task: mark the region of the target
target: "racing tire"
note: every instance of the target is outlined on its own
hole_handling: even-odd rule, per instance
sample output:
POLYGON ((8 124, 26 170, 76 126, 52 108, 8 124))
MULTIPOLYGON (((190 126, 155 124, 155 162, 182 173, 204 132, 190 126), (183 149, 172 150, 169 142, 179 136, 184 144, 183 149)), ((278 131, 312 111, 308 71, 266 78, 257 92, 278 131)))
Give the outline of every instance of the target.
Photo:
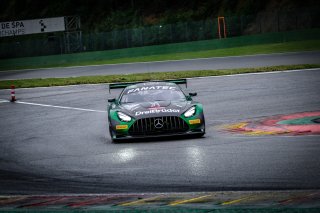
POLYGON ((112 143, 116 143, 119 142, 119 139, 114 139, 113 137, 114 135, 112 130, 109 124, 109 132, 112 143))
POLYGON ((203 117, 204 130, 204 132, 199 134, 198 137, 200 138, 204 136, 206 132, 205 129, 205 119, 203 117))

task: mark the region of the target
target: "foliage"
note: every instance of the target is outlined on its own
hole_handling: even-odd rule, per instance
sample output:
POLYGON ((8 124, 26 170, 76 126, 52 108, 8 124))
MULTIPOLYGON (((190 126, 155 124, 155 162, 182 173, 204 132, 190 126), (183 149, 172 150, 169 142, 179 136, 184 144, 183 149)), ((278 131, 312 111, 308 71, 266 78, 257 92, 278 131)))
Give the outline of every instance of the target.
POLYGON ((122 29, 155 24, 167 24, 193 20, 191 21, 203 20, 221 15, 226 16, 232 14, 242 15, 249 14, 256 14, 261 11, 278 9, 308 7, 319 7, 318 0, 268 0, 264 1, 248 0, 152 0, 148 1, 142 0, 52 0, 1 0, 0 15, 0 21, 20 20, 47 17, 53 17, 75 15, 79 15, 81 18, 83 31, 110 31, 116 29, 122 29))

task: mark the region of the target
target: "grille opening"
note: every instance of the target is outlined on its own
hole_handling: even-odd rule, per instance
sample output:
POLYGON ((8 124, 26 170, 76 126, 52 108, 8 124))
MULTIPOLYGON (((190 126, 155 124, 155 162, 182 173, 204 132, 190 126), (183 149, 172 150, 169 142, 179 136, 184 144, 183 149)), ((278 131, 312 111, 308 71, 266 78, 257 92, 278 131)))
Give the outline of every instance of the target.
POLYGON ((188 130, 188 126, 186 122, 182 119, 180 117, 174 116, 161 116, 163 117, 158 117, 144 118, 136 120, 134 124, 130 127, 129 131, 129 135, 137 136, 138 135, 149 135, 166 134, 184 132, 188 130))

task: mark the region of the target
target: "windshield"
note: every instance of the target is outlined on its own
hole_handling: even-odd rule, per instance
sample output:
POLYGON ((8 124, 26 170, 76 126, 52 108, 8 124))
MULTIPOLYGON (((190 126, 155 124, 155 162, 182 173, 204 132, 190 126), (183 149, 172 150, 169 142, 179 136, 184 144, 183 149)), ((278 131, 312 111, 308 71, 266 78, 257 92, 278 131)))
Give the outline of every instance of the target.
POLYGON ((159 89, 161 90, 152 90, 140 91, 132 93, 124 93, 121 98, 121 103, 127 103, 144 102, 163 101, 179 101, 186 100, 186 98, 182 91, 178 90, 163 90, 159 89))

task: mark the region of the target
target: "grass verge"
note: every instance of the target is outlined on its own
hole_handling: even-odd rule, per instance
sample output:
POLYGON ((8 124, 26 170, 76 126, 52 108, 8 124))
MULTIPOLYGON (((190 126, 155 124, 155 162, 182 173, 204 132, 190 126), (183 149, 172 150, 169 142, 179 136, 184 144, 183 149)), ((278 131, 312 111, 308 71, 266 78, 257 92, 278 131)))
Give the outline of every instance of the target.
POLYGON ((263 54, 267 54, 287 52, 309 51, 316 50, 320 50, 320 40, 313 40, 309 41, 298 41, 294 42, 278 43, 258 45, 251 45, 247 46, 230 48, 209 50, 203 51, 186 52, 165 54, 161 55, 152 55, 140 57, 121 58, 117 59, 107 60, 101 61, 98 63, 107 64, 130 63, 139 62, 162 61, 169 60, 181 60, 186 59, 207 58, 214 57, 235 56, 248 55, 263 54))
POLYGON ((60 67, 96 65, 141 62, 159 61, 188 59, 227 56, 233 56, 276 53, 285 52, 307 51, 320 50, 320 40, 289 41, 283 40, 280 41, 276 40, 263 44, 256 44, 255 39, 259 41, 264 39, 261 34, 260 37, 256 36, 248 36, 244 38, 240 37, 230 38, 223 40, 215 40, 199 41, 175 44, 171 44, 143 47, 104 51, 89 52, 69 54, 33 57, 6 59, 0 60, 0 70, 33 69, 39 68, 60 67))
POLYGON ((49 87, 54 86, 61 86, 83 84, 98 84, 102 83, 123 82, 141 81, 158 80, 170 79, 187 78, 197 77, 212 76, 216 76, 236 74, 251 73, 265 72, 280 71, 300 69, 320 68, 320 64, 305 64, 301 65, 294 65, 272 66, 268 67, 248 68, 231 69, 219 70, 205 70, 189 71, 167 72, 140 73, 139 74, 119 75, 93 76, 63 78, 30 79, 14 80, 4 80, 0 81, 0 89, 9 89, 11 85, 15 85, 16 88, 49 87))

